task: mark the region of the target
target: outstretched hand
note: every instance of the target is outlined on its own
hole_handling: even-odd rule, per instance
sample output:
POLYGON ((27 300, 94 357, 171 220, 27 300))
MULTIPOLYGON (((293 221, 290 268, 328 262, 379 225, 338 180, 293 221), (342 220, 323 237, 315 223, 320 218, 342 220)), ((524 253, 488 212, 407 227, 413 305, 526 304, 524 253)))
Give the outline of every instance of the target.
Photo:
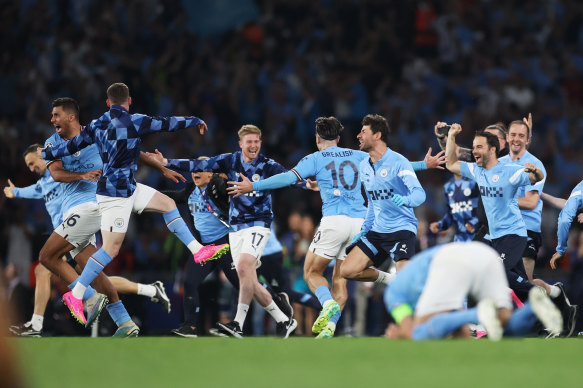
POLYGON ((432 147, 429 147, 427 154, 425 155, 424 162, 426 163, 427 169, 439 169, 444 170, 444 167, 441 166, 447 163, 446 162, 445 151, 443 150, 434 156, 431 155, 432 151, 432 147))
POLYGON ((555 253, 550 260, 550 266, 553 270, 557 268, 562 262, 564 258, 565 255, 558 252, 555 252, 555 253))
POLYGON ((164 177, 171 180, 175 183, 179 183, 179 181, 184 182, 182 183, 186 182, 186 180, 183 175, 173 170, 164 167, 161 171, 164 177))
POLYGON ((165 158, 164 158, 162 153, 160 153, 158 149, 157 150, 156 148, 154 153, 149 152, 145 152, 146 155, 151 158, 159 162, 162 166, 166 166, 168 164, 168 160, 165 158))
POLYGON ((9 186, 4 187, 4 193, 7 198, 14 198, 14 191, 15 185, 10 181, 12 180, 8 179, 8 184, 9 186))
POLYGON ((206 123, 202 120, 201 119, 201 123, 196 126, 197 130, 198 128, 200 133, 202 135, 204 135, 205 132, 208 132, 208 128, 206 123))
POLYGON ((320 191, 319 186, 317 182, 318 181, 312 181, 311 179, 307 179, 306 185, 307 189, 314 191, 320 191))
POLYGON ((253 191, 252 183, 244 174, 240 174, 242 181, 229 181, 226 183, 232 186, 227 188, 228 195, 233 195, 233 198, 236 198, 242 195, 253 191))

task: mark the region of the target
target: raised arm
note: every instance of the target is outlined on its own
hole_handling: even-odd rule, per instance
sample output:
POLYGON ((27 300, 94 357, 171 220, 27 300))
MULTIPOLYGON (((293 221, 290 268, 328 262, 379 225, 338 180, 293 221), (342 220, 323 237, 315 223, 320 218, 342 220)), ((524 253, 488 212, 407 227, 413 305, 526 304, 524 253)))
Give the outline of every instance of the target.
POLYGON ((544 174, 541 169, 536 167, 533 163, 526 163, 524 169, 524 171, 529 173, 529 177, 531 184, 535 185, 534 184, 544 179, 544 174))
POLYGON ((78 151, 94 143, 94 130, 92 126, 96 122, 93 122, 79 133, 79 134, 68 141, 59 145, 56 147, 47 147, 41 151, 40 157, 48 161, 55 160, 64 156, 73 155, 78 151))
POLYGON ((9 178, 8 181, 9 186, 4 187, 4 193, 7 198, 17 198, 38 199, 43 198, 42 194, 42 190, 38 182, 32 185, 23 188, 15 187, 9 178))
POLYGON ((446 168, 451 172, 455 174, 461 174, 460 169, 461 164, 458 158, 457 153, 457 147, 455 143, 456 136, 461 132, 462 128, 458 123, 451 125, 447 139, 445 154, 446 152, 446 168))
POLYGON ((446 163, 444 155, 445 151, 441 151, 434 156, 431 155, 432 151, 432 147, 429 147, 428 151, 423 161, 410 162, 413 167, 414 171, 419 171, 429 169, 439 169, 443 170, 445 168, 441 166, 446 163))
POLYGON ((160 117, 155 117, 139 114, 132 114, 131 116, 132 122, 140 135, 144 135, 157 132, 173 132, 182 129, 193 127, 195 127, 199 129, 201 135, 203 135, 205 131, 208 131, 208 127, 204 121, 197 117, 191 116, 184 117, 180 116, 160 117))
MULTIPOLYGON (((446 149, 447 140, 448 136, 442 133, 440 133, 439 129, 447 126, 446 122, 439 122, 435 125, 434 129, 438 142, 442 150, 446 149)), ((457 144, 455 146, 458 157, 460 161, 471 162, 473 158, 472 151, 470 148, 459 147, 457 144)))
POLYGON ((140 162, 157 170, 161 172, 163 176, 171 180, 176 183, 180 182, 187 182, 183 175, 175 171, 169 169, 165 167, 156 159, 150 157, 145 153, 140 151, 140 162))

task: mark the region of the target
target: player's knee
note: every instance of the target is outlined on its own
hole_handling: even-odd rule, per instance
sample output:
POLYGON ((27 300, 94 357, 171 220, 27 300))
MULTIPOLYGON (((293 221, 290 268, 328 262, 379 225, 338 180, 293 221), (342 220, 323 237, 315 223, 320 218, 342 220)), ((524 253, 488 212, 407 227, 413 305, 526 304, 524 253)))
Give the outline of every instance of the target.
POLYGON ((162 195, 161 199, 162 201, 161 202, 163 209, 161 209, 165 212, 168 212, 176 208, 177 207, 175 201, 171 198, 165 195, 162 195))
POLYGON ((46 267, 41 264, 40 264, 36 266, 34 270, 35 278, 37 279, 41 278, 50 277, 51 273, 50 272, 46 267))

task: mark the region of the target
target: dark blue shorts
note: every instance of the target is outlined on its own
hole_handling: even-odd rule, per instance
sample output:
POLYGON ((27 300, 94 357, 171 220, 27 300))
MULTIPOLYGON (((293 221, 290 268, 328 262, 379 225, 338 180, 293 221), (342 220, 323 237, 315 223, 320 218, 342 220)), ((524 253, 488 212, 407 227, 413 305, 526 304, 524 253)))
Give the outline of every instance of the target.
POLYGON ((512 234, 495 239, 493 239, 491 244, 494 249, 499 253, 504 265, 507 270, 518 270, 517 272, 522 275, 522 273, 526 277, 522 260, 522 256, 527 244, 527 239, 528 238, 512 234))
POLYGON ((542 244, 541 233, 528 230, 527 232, 528 236, 527 243, 526 247, 523 253, 523 257, 530 258, 536 260, 537 256, 538 256, 538 252, 542 244))
POLYGON ((415 255, 416 235, 410 231, 400 231, 392 233, 381 233, 370 231, 355 243, 346 248, 347 255, 354 246, 358 246, 369 258, 373 262, 375 267, 378 267, 389 258, 396 262, 402 260, 407 260, 415 255))

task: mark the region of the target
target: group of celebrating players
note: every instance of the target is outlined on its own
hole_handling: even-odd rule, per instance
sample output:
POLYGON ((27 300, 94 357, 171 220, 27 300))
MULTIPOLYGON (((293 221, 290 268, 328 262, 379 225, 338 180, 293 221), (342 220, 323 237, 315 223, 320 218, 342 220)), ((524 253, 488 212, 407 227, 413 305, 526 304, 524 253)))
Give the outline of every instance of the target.
MULTIPOLYGON (((291 171, 260 153, 262 132, 256 125, 243 125, 238 131, 240 150, 233 153, 189 159, 170 159, 158 152, 140 152, 141 137, 151 133, 197 127, 202 135, 207 128, 203 120, 195 117, 154 117, 130 113, 131 98, 126 84, 116 83, 107 88, 108 111, 85 127, 80 126, 78 105, 71 97, 54 100, 51 121, 56 131, 42 146, 33 144, 23 154, 28 167, 42 176, 36 184, 20 190, 11 184, 4 190, 7 197, 44 198, 55 228, 39 255, 34 315, 30 322, 10 329, 18 335, 40 335, 51 273, 58 275, 71 289, 62 298, 76 320, 87 327, 93 323, 105 307, 118 327, 113 337, 136 337, 140 331, 119 299, 118 292, 131 292, 146 295, 171 310, 162 282, 138 285, 120 277, 106 277, 101 271, 116 257, 123 242, 132 212, 161 212, 168 227, 194 255, 187 265, 183 325, 173 333, 186 337, 197 337, 198 286, 211 271, 220 267, 239 293, 236 315, 230 323, 218 322, 211 335, 240 337, 253 298, 275 319, 277 334, 285 339, 297 328, 289 298, 321 309, 311 329, 320 338, 332 338, 347 299, 347 279, 386 284, 385 303, 394 321, 386 330, 389 338, 425 339, 472 335, 469 327, 482 327, 491 340, 533 333, 538 323, 550 336, 573 335, 578 306, 571 305, 560 282, 552 285, 533 277, 534 263, 540 243, 542 194, 546 173, 541 162, 526 150, 532 134, 531 118, 511 122, 507 130, 500 122, 476 133, 472 151, 456 146, 455 139, 462 129, 459 124, 436 123, 435 132, 444 151, 432 157, 430 149, 424 161, 412 162, 388 147, 390 129, 385 117, 367 114, 357 137, 360 151, 337 146, 344 126, 335 117, 319 117, 315 124, 317 152, 307 155, 291 171), (322 219, 304 260, 304 279, 317 299, 284 288, 277 290, 258 281, 258 270, 277 274, 282 257, 269 258, 281 248, 273 232, 271 190, 293 185, 321 193, 322 219), (417 219, 413 209, 425 202, 425 192, 414 171, 445 165, 455 176, 446 186, 450 212, 443 220, 430 226, 434 233, 455 225, 456 241, 416 253, 417 219), (172 181, 185 180, 180 172, 191 172, 194 185, 179 193, 163 193, 135 181, 138 160, 157 169, 172 181), (175 206, 178 200, 188 203, 201 241, 196 240, 175 206), (323 273, 332 260, 336 260, 330 285, 323 273), (102 231, 102 248, 96 249, 95 233, 102 231), (394 261, 396 271, 383 271, 388 260, 394 261)), ((552 267, 565 255, 568 229, 581 203, 581 182, 566 202, 559 218, 559 244, 551 262, 552 267)))

